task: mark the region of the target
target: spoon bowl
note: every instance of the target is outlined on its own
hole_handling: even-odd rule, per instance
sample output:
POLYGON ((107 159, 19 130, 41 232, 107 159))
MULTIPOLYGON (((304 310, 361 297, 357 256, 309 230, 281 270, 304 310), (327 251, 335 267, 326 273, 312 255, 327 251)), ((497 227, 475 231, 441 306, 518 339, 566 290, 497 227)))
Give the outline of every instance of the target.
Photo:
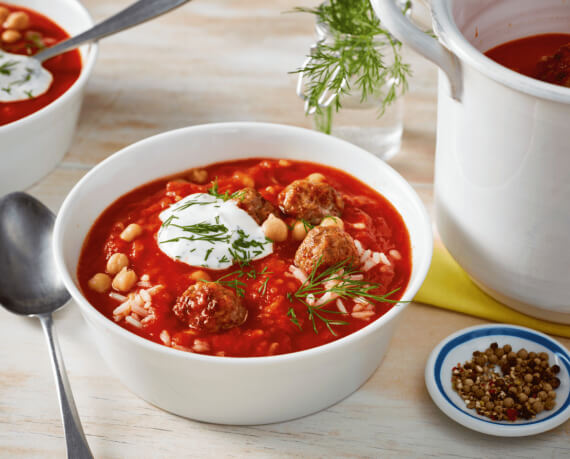
POLYGON ((22 315, 36 315, 50 313, 62 307, 69 300, 70 296, 57 274, 51 247, 51 238, 55 217, 51 211, 40 202, 25 193, 16 192, 6 196, 0 200, 0 303, 11 312, 22 315))
POLYGON ((0 199, 0 304, 9 311, 21 315, 35 316, 40 320, 48 342, 56 381, 69 458, 89 459, 93 457, 82 429, 66 374, 62 356, 53 331, 52 313, 66 304, 70 297, 57 274, 52 247, 52 235, 55 218, 54 214, 40 202, 26 193, 15 192, 0 199))

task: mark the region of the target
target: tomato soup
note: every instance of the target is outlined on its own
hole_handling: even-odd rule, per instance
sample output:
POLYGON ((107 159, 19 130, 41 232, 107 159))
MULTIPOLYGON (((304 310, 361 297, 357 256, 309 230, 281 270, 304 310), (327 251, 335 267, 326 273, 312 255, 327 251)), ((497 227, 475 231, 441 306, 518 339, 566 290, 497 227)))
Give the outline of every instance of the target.
MULTIPOLYGON (((48 18, 30 9, 18 6, 0 3, 0 50, 15 54, 33 55, 42 50, 70 37, 62 28, 48 18)), ((17 102, 0 102, 0 126, 7 124, 25 117, 39 110, 48 105, 66 92, 79 77, 81 70, 81 58, 78 50, 73 50, 48 60, 42 65, 53 74, 53 81, 48 91, 41 95, 17 102)), ((0 72, 10 70, 0 68, 0 72)), ((0 88, 0 90, 9 90, 9 88, 0 88)))
POLYGON ((260 158, 219 163, 149 183, 133 190, 112 203, 94 223, 84 243, 78 265, 78 280, 86 299, 106 317, 139 336, 180 350, 211 355, 242 357, 275 355, 300 351, 331 342, 355 332, 382 316, 396 304, 409 282, 412 265, 409 234, 399 213, 383 196, 345 172, 315 163, 260 158))
POLYGON ((557 85, 570 87, 570 34, 542 34, 519 39, 502 44, 487 51, 485 55, 502 65, 521 74, 557 85))

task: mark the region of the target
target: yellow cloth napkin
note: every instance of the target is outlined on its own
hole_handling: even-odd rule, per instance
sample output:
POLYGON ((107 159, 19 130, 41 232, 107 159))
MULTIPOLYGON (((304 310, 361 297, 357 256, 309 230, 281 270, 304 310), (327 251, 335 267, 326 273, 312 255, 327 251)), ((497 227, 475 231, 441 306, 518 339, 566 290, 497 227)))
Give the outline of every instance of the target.
POLYGON ((570 338, 570 325, 563 325, 545 321, 531 317, 516 311, 496 301, 476 286, 461 267, 457 263, 439 241, 435 241, 432 263, 424 283, 414 299, 414 301, 498 322, 514 324, 527 327, 551 334, 570 338))

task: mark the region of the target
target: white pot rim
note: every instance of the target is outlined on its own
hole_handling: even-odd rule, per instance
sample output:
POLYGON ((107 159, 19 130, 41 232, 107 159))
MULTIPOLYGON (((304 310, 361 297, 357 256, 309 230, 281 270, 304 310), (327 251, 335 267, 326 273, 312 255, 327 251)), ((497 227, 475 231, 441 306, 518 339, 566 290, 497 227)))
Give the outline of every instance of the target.
MULTIPOLYGON (((59 97, 47 105, 29 115, 0 127, 0 135, 15 129, 25 128, 29 124, 34 122, 38 117, 49 117, 58 106, 65 103, 69 99, 73 97, 76 92, 80 91, 86 83, 94 67, 98 53, 98 46, 95 41, 88 45, 88 50, 86 58, 80 53, 81 61, 81 71, 77 80, 59 97)), ((87 21, 88 29, 94 25, 93 20, 87 9, 77 0, 65 0, 72 3, 74 8, 77 8, 79 14, 84 15, 87 21)), ((67 31, 63 25, 57 24, 62 28, 67 31)))
MULTIPOLYGON (((87 182, 102 169, 117 161, 120 156, 131 154, 145 143, 159 143, 168 137, 194 131, 214 131, 224 129, 269 129, 287 131, 292 135, 302 130, 304 135, 321 136, 326 135, 308 129, 271 123, 251 122, 226 122, 191 126, 168 131, 141 140, 122 149, 109 157, 90 170, 72 189, 63 203, 57 216, 53 233, 53 244, 56 266, 65 286, 86 316, 110 332, 141 346, 149 351, 192 361, 207 362, 211 364, 227 366, 238 366, 277 365, 293 360, 308 359, 334 351, 339 347, 375 332, 385 324, 396 318, 413 298, 426 277, 430 265, 433 248, 430 219, 423 204, 410 184, 396 171, 378 158, 378 164, 386 174, 391 175, 401 184, 403 190, 412 201, 430 236, 425 240, 424 256, 420 258, 417 274, 411 278, 399 303, 395 304, 388 312, 373 322, 359 330, 335 341, 306 350, 273 356, 251 357, 223 357, 197 354, 171 348, 138 336, 110 320, 87 301, 75 283, 64 261, 64 229, 70 216, 73 201, 81 197, 83 184, 87 182)), ((351 150, 362 149, 340 139, 334 139, 350 146, 351 150)), ((363 154, 372 155, 363 150, 363 154)))
POLYGON ((547 83, 521 74, 499 64, 486 56, 468 41, 458 28, 454 20, 451 9, 453 0, 432 0, 431 5, 434 28, 438 37, 445 46, 459 58, 461 62, 467 64, 486 76, 506 86, 526 94, 560 103, 570 104, 570 88, 547 83))

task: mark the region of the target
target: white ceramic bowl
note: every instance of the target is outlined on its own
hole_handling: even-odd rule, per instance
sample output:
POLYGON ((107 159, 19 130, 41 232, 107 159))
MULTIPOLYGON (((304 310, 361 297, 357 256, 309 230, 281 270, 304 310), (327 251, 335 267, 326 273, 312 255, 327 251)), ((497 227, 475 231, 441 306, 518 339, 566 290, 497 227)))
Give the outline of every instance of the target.
POLYGON ((255 123, 225 123, 184 128, 152 137, 128 147, 107 159, 91 171, 73 188, 61 208, 54 228, 54 246, 59 273, 93 331, 96 344, 107 363, 128 388, 147 401, 173 413, 203 421, 232 424, 256 424, 283 421, 312 413, 334 404, 358 388, 375 370, 382 360, 406 303, 397 305, 386 314, 360 331, 334 342, 302 352, 276 356, 252 358, 228 358, 188 353, 163 346, 137 336, 109 320, 89 304, 79 289, 76 273, 78 259, 85 236, 100 213, 117 198, 138 186, 160 177, 216 162, 249 157, 271 157, 313 161, 339 168, 369 184, 393 203, 403 217, 411 237, 413 268, 411 278, 402 299, 411 300, 424 280, 432 255, 431 224, 421 201, 408 183, 381 160, 353 145, 330 136, 295 127, 255 123))
MULTIPOLYGON (((85 85, 95 63, 97 52, 97 45, 85 45, 80 48, 82 60, 82 71, 77 81, 60 97, 42 109, 24 118, 0 127, 0 160, 2 164, 0 168, 0 196, 9 192, 26 188, 51 171, 62 158, 70 146, 79 114, 85 85)), ((10 4, 23 6, 34 10, 46 16, 58 24, 69 34, 73 36, 93 26, 92 19, 81 3, 75 0, 9 0, 10 4)))

